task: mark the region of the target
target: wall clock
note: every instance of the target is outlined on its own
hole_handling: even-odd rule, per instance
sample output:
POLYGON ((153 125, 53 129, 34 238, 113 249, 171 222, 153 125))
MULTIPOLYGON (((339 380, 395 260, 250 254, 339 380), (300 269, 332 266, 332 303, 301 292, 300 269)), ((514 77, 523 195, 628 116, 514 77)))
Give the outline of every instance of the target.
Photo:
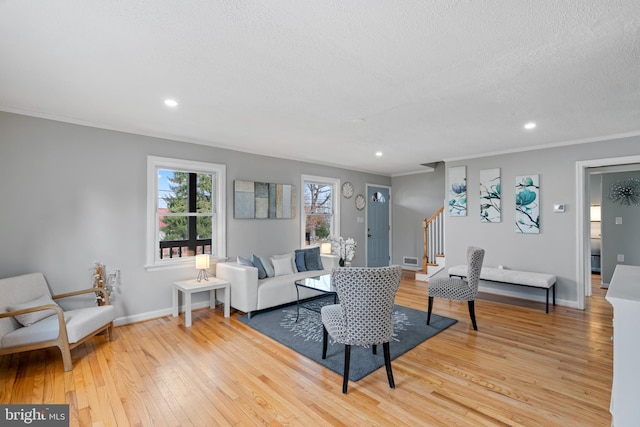
POLYGON ((354 190, 353 184, 349 182, 345 182, 342 186, 342 193, 345 198, 350 198, 353 196, 354 190))
POLYGON ((363 210, 365 206, 365 198, 362 194, 358 194, 355 199, 355 205, 358 210, 363 210))

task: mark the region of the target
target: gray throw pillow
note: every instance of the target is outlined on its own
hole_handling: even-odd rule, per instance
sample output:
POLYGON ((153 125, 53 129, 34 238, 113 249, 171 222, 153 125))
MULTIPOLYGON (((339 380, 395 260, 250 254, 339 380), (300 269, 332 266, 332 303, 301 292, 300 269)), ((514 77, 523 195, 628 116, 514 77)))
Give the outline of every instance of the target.
POLYGON ((271 260, 268 256, 258 256, 266 273, 267 278, 268 277, 274 277, 275 275, 274 267, 273 266, 271 260))
POLYGON ((316 270, 324 270, 321 260, 320 253, 320 247, 314 247, 310 248, 304 250, 305 264, 307 271, 316 270))
POLYGON ((241 256, 238 256, 237 259, 237 263, 241 265, 253 267, 253 263, 252 263, 250 258, 245 257, 241 256))
POLYGON ((307 271, 305 260, 305 254, 304 250, 300 249, 296 250, 295 251, 295 264, 298 272, 303 272, 307 271))
POLYGON ((252 255, 251 261, 252 261, 253 266, 257 268, 258 270, 258 279, 265 279, 267 276, 266 271, 260 260, 256 255, 252 255))
MULTIPOLYGON (((46 309, 18 315, 14 316, 17 321, 24 326, 30 326, 43 319, 56 314, 54 310, 50 309, 46 309)), ((42 296, 26 302, 8 307, 8 311, 15 311, 40 306, 50 304, 58 305, 47 295, 42 295, 42 296)))

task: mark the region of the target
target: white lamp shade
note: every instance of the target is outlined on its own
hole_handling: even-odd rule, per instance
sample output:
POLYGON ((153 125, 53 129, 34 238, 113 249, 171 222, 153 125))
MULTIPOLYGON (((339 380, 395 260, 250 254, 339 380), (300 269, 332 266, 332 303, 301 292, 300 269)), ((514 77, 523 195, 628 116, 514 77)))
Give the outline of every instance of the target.
POLYGON ((590 207, 590 221, 593 222, 600 222, 601 220, 601 207, 598 205, 594 205, 590 207))
POLYGON ((196 258, 196 269, 205 269, 209 268, 210 262, 210 255, 206 254, 198 254, 200 255, 196 255, 195 260, 196 258))
POLYGON ((321 247, 320 252, 323 254, 331 254, 332 251, 330 242, 323 242, 322 244, 321 242, 321 247))

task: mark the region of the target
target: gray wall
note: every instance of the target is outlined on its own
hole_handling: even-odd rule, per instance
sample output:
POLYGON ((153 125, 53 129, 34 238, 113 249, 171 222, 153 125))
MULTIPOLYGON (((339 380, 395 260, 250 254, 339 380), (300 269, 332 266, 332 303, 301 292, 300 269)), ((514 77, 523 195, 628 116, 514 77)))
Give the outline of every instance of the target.
MULTIPOLYGON (((576 193, 585 189, 576 189, 576 162, 580 161, 636 155, 640 153, 640 136, 620 139, 508 154, 448 162, 447 167, 467 165, 468 217, 446 217, 446 245, 447 265, 464 264, 466 249, 469 245, 477 245, 486 249, 484 266, 502 266, 513 269, 555 274, 558 278, 557 289, 558 303, 577 307, 577 287, 585 284, 577 284, 576 245, 576 210, 582 207, 575 207, 576 193), (515 176, 539 173, 541 190, 540 206, 541 224, 541 234, 517 234, 514 230, 515 176), (502 204, 503 214, 501 223, 479 223, 479 170, 500 167, 502 180, 502 204), (553 204, 565 203, 566 213, 553 213, 553 204)), ((540 291, 511 286, 485 285, 501 293, 537 299, 541 299, 540 291)))
POLYGON ((393 207, 392 220, 393 239, 392 254, 392 263, 402 265, 402 256, 418 257, 420 268, 422 264, 423 250, 423 234, 422 221, 430 216, 443 206, 445 197, 445 168, 443 162, 438 162, 435 167, 434 171, 416 174, 393 177, 392 182, 393 189, 392 198, 393 207))
POLYGON ((629 178, 640 179, 640 172, 608 173, 602 175, 602 221, 601 225, 602 231, 602 281, 606 284, 610 283, 614 271, 617 264, 640 265, 640 207, 634 206, 629 207, 618 203, 614 203, 608 199, 611 185, 629 178), (618 262, 617 258, 618 253, 624 255, 624 262, 618 262), (615 224, 616 217, 622 218, 622 224, 615 224))
MULTIPOLYGON (((324 176, 351 181, 358 192, 363 192, 366 184, 391 185, 391 178, 318 165, 249 154, 199 145, 100 129, 0 112, 0 198, 2 205, 0 228, 0 278, 36 271, 45 273, 54 293, 88 287, 90 283, 89 270, 95 261, 102 261, 109 270, 121 269, 121 285, 114 301, 118 317, 127 321, 168 314, 171 303, 171 282, 195 277, 195 269, 179 269, 148 272, 145 268, 146 210, 146 163, 148 155, 152 155, 227 164, 227 254, 231 259, 238 255, 286 253, 298 247, 300 240, 300 218, 276 220, 233 220, 232 186, 235 179, 294 184, 300 193, 300 174, 324 176)), ((365 225, 356 221, 358 213, 352 203, 342 203, 342 235, 353 237, 364 245, 365 225)), ((364 265, 364 250, 360 249, 354 260, 354 265, 364 265)), ((207 296, 198 294, 195 301, 204 301, 207 296)))

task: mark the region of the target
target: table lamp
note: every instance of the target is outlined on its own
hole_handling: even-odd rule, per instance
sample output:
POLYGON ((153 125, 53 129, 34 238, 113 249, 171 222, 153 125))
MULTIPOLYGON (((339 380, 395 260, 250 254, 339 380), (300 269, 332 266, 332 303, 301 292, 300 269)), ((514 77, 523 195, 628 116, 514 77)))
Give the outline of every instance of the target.
POLYGON ((199 271, 197 278, 198 283, 203 279, 208 281, 208 275, 206 269, 210 268, 209 267, 210 257, 208 254, 200 254, 195 256, 196 263, 196 267, 199 271))

